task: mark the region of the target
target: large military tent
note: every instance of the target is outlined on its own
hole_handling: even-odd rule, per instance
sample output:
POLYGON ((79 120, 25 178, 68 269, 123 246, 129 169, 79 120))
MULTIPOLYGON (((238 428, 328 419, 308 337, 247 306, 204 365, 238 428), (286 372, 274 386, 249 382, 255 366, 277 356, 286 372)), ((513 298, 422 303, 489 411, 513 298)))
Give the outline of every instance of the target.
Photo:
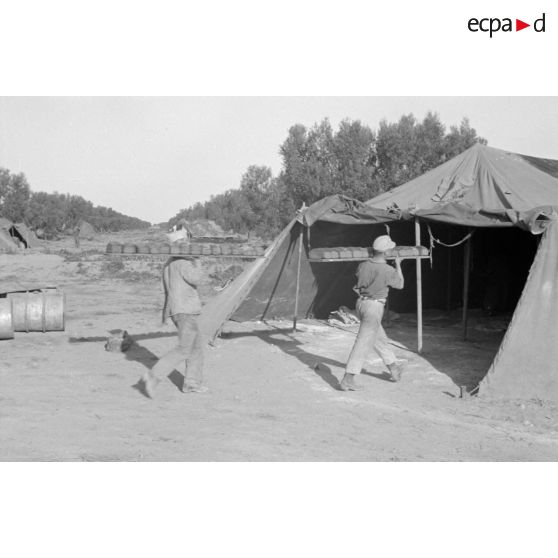
MULTIPOLYGON (((514 283, 509 299, 515 308, 514 316, 494 361, 480 387, 480 393, 499 396, 558 400, 558 344, 553 342, 555 317, 558 311, 558 161, 525 156, 477 144, 453 159, 403 185, 364 203, 338 195, 324 199, 301 211, 267 250, 265 257, 246 270, 235 282, 208 305, 202 319, 203 331, 213 337, 226 319, 242 320, 303 316, 324 317, 342 304, 354 305, 355 296, 351 289, 357 263, 348 258, 344 261, 325 263, 312 257, 312 250, 319 247, 367 246, 372 238, 389 228, 398 245, 423 244, 433 248, 433 265, 419 261, 409 269, 411 285, 416 275, 422 275, 424 289, 423 298, 426 307, 457 306, 471 276, 470 300, 465 299, 465 308, 481 298, 482 274, 477 282, 469 269, 472 260, 477 272, 496 258, 499 267, 510 270, 510 281, 514 283)), ((410 310, 409 294, 402 293, 392 301, 396 309, 410 310)))

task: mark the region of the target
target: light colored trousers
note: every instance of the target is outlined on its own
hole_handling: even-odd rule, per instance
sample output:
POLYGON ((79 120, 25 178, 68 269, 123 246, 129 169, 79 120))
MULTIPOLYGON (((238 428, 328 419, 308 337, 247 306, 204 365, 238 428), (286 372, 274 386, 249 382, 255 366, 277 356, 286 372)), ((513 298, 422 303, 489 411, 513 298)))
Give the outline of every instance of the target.
POLYGON ((185 386, 190 387, 197 387, 201 386, 203 377, 203 340, 198 326, 197 315, 183 314, 178 314, 170 316, 178 330, 178 345, 161 357, 151 370, 152 375, 160 379, 174 370, 183 362, 186 364, 185 377, 185 386))
POLYGON ((357 336, 346 366, 346 373, 351 374, 360 374, 366 360, 370 354, 372 349, 376 351, 383 361, 386 366, 396 363, 396 358, 393 352, 388 345, 388 338, 381 324, 384 308, 384 304, 376 300, 359 298, 356 306, 357 314, 361 321, 357 336))

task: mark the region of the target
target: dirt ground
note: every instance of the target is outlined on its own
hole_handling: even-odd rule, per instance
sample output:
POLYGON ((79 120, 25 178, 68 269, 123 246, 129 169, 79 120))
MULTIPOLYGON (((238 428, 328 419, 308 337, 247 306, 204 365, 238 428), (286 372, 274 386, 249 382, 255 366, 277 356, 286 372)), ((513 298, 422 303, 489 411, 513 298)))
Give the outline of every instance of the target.
MULTIPOLYGON (((460 399, 458 385, 474 386, 486 371, 503 333, 472 313, 470 342, 460 341, 459 315, 425 314, 424 354, 415 354, 415 317, 403 315, 387 328, 398 356, 410 361, 401 383, 392 383, 374 354, 361 377, 365 392, 339 392, 338 383, 355 334, 311 320, 302 321, 298 332, 292 333, 290 322, 228 324, 224 336, 207 349, 205 371, 208 393, 184 394, 180 391, 182 376, 176 371, 160 384, 155 400, 146 399, 137 388, 138 379, 175 341, 174 328, 160 324, 162 292, 158 279, 159 262, 129 261, 120 266, 98 252, 105 239, 83 244, 78 252, 67 239, 26 255, 0 256, 0 285, 10 285, 25 281, 63 288, 67 297, 66 331, 58 333, 17 333, 14 340, 0 341, 0 459, 4 461, 505 461, 545 461, 558 459, 558 414, 554 406, 543 401, 489 401, 476 397, 460 399), (127 353, 106 352, 103 347, 111 331, 126 329, 136 341, 127 353)), ((216 281, 205 286, 203 297, 211 296, 216 281)))

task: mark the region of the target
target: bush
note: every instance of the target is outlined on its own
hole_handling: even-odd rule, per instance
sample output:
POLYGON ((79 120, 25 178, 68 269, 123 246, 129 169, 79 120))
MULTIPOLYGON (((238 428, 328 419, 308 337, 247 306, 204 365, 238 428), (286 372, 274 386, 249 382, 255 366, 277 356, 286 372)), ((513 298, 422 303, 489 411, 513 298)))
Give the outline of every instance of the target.
POLYGON ((101 274, 116 275, 124 271, 125 265, 123 261, 119 259, 114 259, 116 260, 111 260, 103 262, 101 269, 101 274))

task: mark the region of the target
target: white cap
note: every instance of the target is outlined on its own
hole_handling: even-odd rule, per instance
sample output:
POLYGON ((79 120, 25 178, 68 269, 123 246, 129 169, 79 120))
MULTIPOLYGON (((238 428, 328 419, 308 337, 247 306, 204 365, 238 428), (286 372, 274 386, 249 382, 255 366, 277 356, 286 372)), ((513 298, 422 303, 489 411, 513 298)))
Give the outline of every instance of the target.
POLYGON ((378 237, 374 240, 372 248, 376 251, 381 252, 385 252, 389 250, 394 248, 396 245, 391 239, 388 235, 383 235, 378 237))

